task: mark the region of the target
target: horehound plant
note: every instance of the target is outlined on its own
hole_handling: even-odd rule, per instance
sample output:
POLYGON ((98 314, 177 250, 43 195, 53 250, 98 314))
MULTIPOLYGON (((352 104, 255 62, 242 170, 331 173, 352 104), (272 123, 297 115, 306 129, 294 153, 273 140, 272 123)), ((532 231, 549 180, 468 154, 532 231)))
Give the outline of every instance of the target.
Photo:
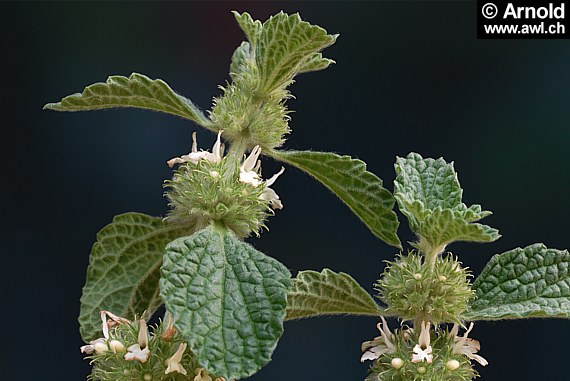
POLYGON ((490 242, 500 238, 497 230, 475 222, 490 214, 477 205, 469 207, 462 203, 462 192, 452 164, 411 154, 397 160, 394 196, 362 161, 328 152, 280 150, 290 132, 287 99, 292 96, 287 89, 298 74, 326 69, 333 61, 322 56, 321 51, 335 42, 337 36, 304 21, 297 15, 278 14, 263 22, 253 20, 248 13, 234 13, 247 38, 234 52, 230 68, 230 80, 207 114, 163 82, 138 74, 109 77, 105 83, 97 83, 44 108, 60 111, 77 111, 124 107, 142 108, 172 114, 189 120, 217 134, 211 150, 200 150, 194 132, 189 153, 166 161, 175 173, 164 185, 170 209, 164 218, 132 213, 119 215, 99 233, 90 257, 79 317, 81 335, 87 344, 80 348, 93 365, 90 380, 161 380, 230 381, 250 376, 268 363, 282 333, 284 320, 331 314, 369 315, 379 317, 380 336, 362 344, 362 361, 373 360, 368 380, 466 380, 477 376, 470 360, 486 365, 488 361, 479 355, 479 342, 468 337, 473 320, 570 316, 569 254, 538 244, 495 256, 472 285, 469 273, 453 254, 444 251, 454 241, 490 242), (262 154, 306 172, 338 196, 378 238, 402 250, 396 231, 399 223, 393 209, 396 201, 418 237, 411 250, 389 263, 376 285, 381 306, 346 273, 302 271, 293 279, 286 266, 243 241, 250 236, 259 236, 267 227, 265 221, 284 205, 273 187, 284 168, 264 181, 261 170, 262 154), (167 314, 149 329, 147 322, 163 303, 167 314), (397 317, 403 325, 392 332, 385 320, 387 316, 397 317))

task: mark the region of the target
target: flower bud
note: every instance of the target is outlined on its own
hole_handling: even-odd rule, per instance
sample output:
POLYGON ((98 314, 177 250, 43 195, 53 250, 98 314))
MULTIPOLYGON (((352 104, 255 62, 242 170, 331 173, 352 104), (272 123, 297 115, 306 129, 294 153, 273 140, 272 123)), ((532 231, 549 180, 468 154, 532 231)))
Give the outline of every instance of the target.
POLYGON ((446 368, 451 371, 458 369, 460 365, 459 361, 455 360, 449 360, 446 364, 446 368))
POLYGON ((396 369, 400 369, 404 365, 404 361, 400 358, 398 357, 391 359, 391 366, 396 369))
POLYGON ((126 348, 124 344, 118 340, 117 340, 114 339, 109 342, 109 346, 110 348, 115 354, 120 353, 124 353, 126 350, 126 348))
POLYGON ((106 353, 109 349, 108 345, 104 342, 100 341, 94 344, 94 350, 96 354, 102 354, 106 353))

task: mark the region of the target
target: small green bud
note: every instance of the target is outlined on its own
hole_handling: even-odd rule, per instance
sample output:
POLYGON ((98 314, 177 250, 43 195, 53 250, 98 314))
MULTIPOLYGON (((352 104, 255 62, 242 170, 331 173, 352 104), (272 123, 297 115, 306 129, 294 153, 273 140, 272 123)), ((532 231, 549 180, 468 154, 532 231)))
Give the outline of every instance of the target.
POLYGON ((462 313, 467 310, 469 301, 474 297, 474 291, 470 288, 469 274, 451 254, 446 257, 437 257, 433 268, 425 261, 423 256, 415 251, 411 251, 408 256, 401 256, 394 261, 389 263, 382 277, 375 285, 381 299, 387 304, 388 310, 397 314, 405 320, 413 320, 420 316, 437 324, 444 322, 460 322, 462 313))

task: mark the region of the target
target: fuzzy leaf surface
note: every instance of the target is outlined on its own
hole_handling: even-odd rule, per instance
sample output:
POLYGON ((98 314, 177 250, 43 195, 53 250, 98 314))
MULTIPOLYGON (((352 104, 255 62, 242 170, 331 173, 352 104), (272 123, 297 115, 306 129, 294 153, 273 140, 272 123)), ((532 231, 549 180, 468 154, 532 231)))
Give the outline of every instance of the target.
POLYGON ((272 354, 283 331, 283 323, 286 313, 287 293, 291 286, 291 274, 283 264, 254 249, 251 245, 240 241, 227 231, 210 227, 187 237, 178 238, 169 244, 162 268, 161 293, 167 310, 173 313, 177 328, 189 343, 200 365, 215 374, 230 379, 239 379, 253 374, 270 361, 272 354))
POLYGON ((253 20, 250 14, 246 12, 240 13, 236 11, 232 11, 240 27, 244 32, 251 44, 256 44, 258 34, 261 32, 263 26, 260 20, 253 20))
POLYGON ((396 214, 392 209, 395 202, 390 192, 384 188, 382 180, 372 173, 366 170, 366 165, 363 161, 346 156, 342 156, 334 153, 307 151, 273 151, 268 154, 276 159, 294 166, 311 175, 334 193, 362 220, 372 233, 392 246, 401 247, 400 241, 396 234, 399 223, 396 214))
POLYGON ((43 108, 58 111, 79 111, 96 110, 112 108, 139 108, 162 112, 179 116, 191 120, 204 127, 209 127, 211 123, 201 110, 188 99, 174 92, 167 83, 159 79, 153 80, 143 74, 133 73, 128 77, 120 76, 109 76, 105 83, 96 83, 86 87, 82 93, 73 94, 64 98, 59 103, 47 103, 43 108))
POLYGON ((160 218, 138 213, 127 213, 116 216, 111 224, 104 227, 97 235, 97 241, 92 248, 85 286, 82 293, 79 319, 81 336, 87 342, 101 336, 100 310, 107 310, 130 319, 146 311, 149 316, 162 304, 158 289, 160 274, 160 268, 166 245, 174 239, 187 233, 187 229, 183 229, 179 226, 165 223, 160 218))
POLYGON ((323 58, 322 53, 316 53, 310 57, 299 67, 298 71, 299 75, 301 73, 324 70, 330 66, 330 65, 335 63, 335 61, 327 58, 323 58))
POLYGON ((398 202, 401 211, 408 218, 411 229, 433 247, 444 247, 451 242, 458 241, 491 242, 499 238, 498 230, 475 222, 491 214, 491 212, 482 210, 480 205, 474 205, 467 207, 462 201, 462 190, 452 163, 445 162, 443 158, 436 159, 428 158, 424 159, 418 153, 411 153, 405 158, 398 158, 395 165, 396 175, 394 196, 398 202))
POLYGON ((469 320, 489 320, 514 319, 540 317, 553 317, 570 318, 570 255, 567 250, 548 249, 544 244, 535 244, 523 248, 519 248, 493 256, 473 285, 477 295, 477 299, 473 301, 468 312, 465 317, 469 320))
POLYGON ((319 272, 313 271, 301 271, 293 281, 293 287, 288 295, 287 304, 287 320, 327 315, 347 314, 352 315, 363 315, 380 316, 383 312, 371 296, 356 280, 346 273, 336 273, 327 268, 319 272))
POLYGON ((260 76, 259 90, 261 94, 268 94, 277 89, 281 89, 287 86, 297 73, 325 69, 332 61, 317 55, 321 50, 333 44, 337 36, 329 35, 325 29, 302 20, 298 14, 288 15, 281 11, 263 23, 261 30, 257 31, 254 41, 251 40, 251 33, 246 31, 255 50, 255 56, 260 76))
POLYGON ((234 81, 238 78, 240 74, 244 72, 248 68, 249 64, 248 61, 252 59, 251 57, 250 44, 244 40, 240 45, 234 52, 232 56, 230 67, 230 75, 234 81))

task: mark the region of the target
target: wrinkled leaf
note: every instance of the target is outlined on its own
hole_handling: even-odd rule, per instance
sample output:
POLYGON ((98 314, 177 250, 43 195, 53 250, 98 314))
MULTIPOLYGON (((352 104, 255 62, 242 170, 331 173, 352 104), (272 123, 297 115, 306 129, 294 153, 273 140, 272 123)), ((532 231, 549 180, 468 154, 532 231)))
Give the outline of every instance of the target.
POLYGON ((130 319, 146 311, 150 317, 162 302, 159 295, 158 284, 160 273, 160 268, 166 245, 175 238, 187 234, 187 230, 177 225, 163 223, 161 218, 138 213, 126 213, 115 217, 112 223, 106 226, 99 232, 91 253, 86 282, 82 293, 79 319, 81 335, 86 342, 101 337, 101 329, 100 310, 107 310, 130 319))
POLYGON ((438 248, 442 250, 447 245, 455 241, 491 242, 499 238, 498 230, 475 222, 491 214, 489 211, 482 211, 480 205, 474 205, 467 207, 462 201, 462 190, 452 163, 447 163, 441 158, 436 160, 429 158, 424 159, 418 153, 411 153, 405 158, 397 158, 395 167, 397 176, 395 182, 394 196, 398 202, 401 211, 408 218, 411 229, 433 248, 438 248))
POLYGON ((246 34, 255 52, 255 57, 259 71, 260 81, 258 90, 263 95, 269 94, 274 90, 283 88, 290 84, 294 76, 300 72, 304 72, 323 69, 333 62, 317 54, 325 48, 333 44, 338 36, 328 35, 326 30, 320 27, 301 20, 299 14, 288 15, 282 12, 272 16, 261 25, 258 20, 254 22, 247 13, 235 14, 238 22, 246 34))
POLYGON ((230 75, 234 81, 236 80, 241 73, 248 69, 248 60, 252 59, 251 57, 250 44, 244 41, 240 45, 233 53, 230 68, 230 75))
POLYGON ((212 227, 198 232, 191 236, 177 239, 169 244, 162 268, 161 291, 167 310, 173 314, 177 328, 190 344, 199 364, 213 373, 229 380, 246 377, 254 373, 271 360, 271 356, 283 331, 287 293, 291 286, 290 273, 284 265, 256 250, 250 245, 239 240, 230 232, 212 227))
POLYGON ((307 72, 324 70, 325 69, 332 64, 336 63, 334 60, 322 57, 322 53, 316 53, 310 57, 299 67, 298 74, 307 72))
POLYGON ((258 34, 262 31, 262 25, 261 21, 257 20, 253 20, 249 13, 245 12, 241 13, 234 11, 232 11, 235 17, 238 24, 244 32, 251 44, 256 44, 258 34))
POLYGON ((65 97, 58 103, 48 103, 43 108, 58 111, 82 111, 124 107, 148 109, 175 115, 191 120, 204 127, 209 127, 211 123, 201 110, 189 100, 173 91, 165 82, 159 79, 153 80, 141 74, 133 73, 128 78, 123 76, 110 76, 105 83, 96 83, 86 87, 82 93, 78 93, 65 97))
POLYGON ((346 156, 342 156, 334 153, 306 151, 272 151, 267 154, 279 160, 297 167, 315 178, 339 197, 366 225, 376 236, 393 246, 400 247, 400 241, 396 234, 399 223, 396 215, 392 209, 395 201, 390 192, 383 187, 382 180, 372 173, 366 170, 366 165, 363 161, 346 156))
POLYGON ((287 304, 287 320, 325 315, 347 314, 352 315, 363 315, 380 316, 383 312, 368 292, 360 286, 356 280, 346 273, 337 273, 325 268, 322 272, 310 271, 301 271, 293 281, 293 287, 288 295, 287 304))
POLYGON ((477 295, 477 299, 473 301, 468 312, 465 317, 470 320, 491 320, 542 317, 570 317, 570 255, 567 250, 550 249, 542 244, 535 244, 524 248, 519 248, 493 256, 473 285, 477 295))

